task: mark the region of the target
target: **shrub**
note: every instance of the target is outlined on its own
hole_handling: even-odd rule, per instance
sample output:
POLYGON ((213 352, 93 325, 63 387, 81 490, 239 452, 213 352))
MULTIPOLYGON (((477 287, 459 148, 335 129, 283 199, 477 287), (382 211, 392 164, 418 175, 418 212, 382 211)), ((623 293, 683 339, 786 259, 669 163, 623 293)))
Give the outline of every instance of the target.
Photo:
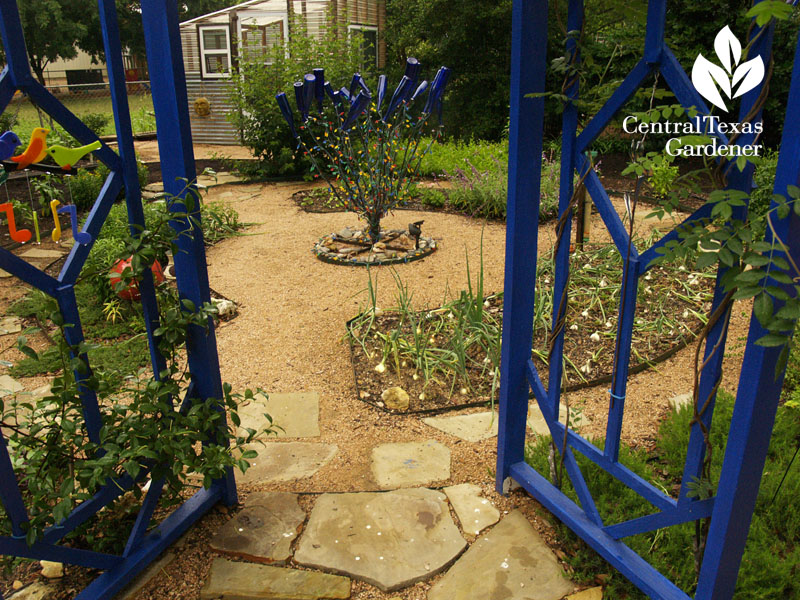
MULTIPOLYGON (((94 204, 97 199, 109 173, 109 169, 104 165, 100 164, 97 168, 92 170, 84 169, 80 169, 75 176, 70 179, 69 183, 70 191, 73 201, 78 209, 81 211, 89 210, 94 204)), ((148 167, 142 162, 137 160, 137 171, 140 188, 146 186, 148 182, 148 167)), ((118 200, 124 198, 124 187, 118 196, 118 200)))
POLYGON ((243 144, 252 150, 259 163, 258 175, 262 177, 307 174, 310 165, 296 150, 296 143, 284 120, 274 99, 276 94, 290 88, 307 73, 322 64, 326 64, 326 75, 332 81, 349 81, 352 73, 359 70, 362 60, 361 49, 357 39, 348 35, 345 18, 338 21, 328 18, 320 38, 312 36, 301 18, 297 15, 291 22, 292 36, 283 44, 272 49, 265 66, 263 56, 249 60, 245 55, 239 62, 240 77, 233 77, 232 101, 238 110, 231 111, 230 119, 242 133, 243 144))
POLYGON ((80 118, 85 125, 99 136, 103 135, 111 120, 111 114, 96 112, 94 113, 88 113, 81 116, 80 118))
POLYGON ((498 142, 491 142, 480 140, 474 140, 466 142, 452 140, 445 143, 440 143, 433 147, 422 159, 418 173, 422 177, 439 176, 454 172, 458 169, 466 169, 469 163, 481 172, 488 171, 494 168, 496 161, 507 162, 508 156, 508 141, 498 142))

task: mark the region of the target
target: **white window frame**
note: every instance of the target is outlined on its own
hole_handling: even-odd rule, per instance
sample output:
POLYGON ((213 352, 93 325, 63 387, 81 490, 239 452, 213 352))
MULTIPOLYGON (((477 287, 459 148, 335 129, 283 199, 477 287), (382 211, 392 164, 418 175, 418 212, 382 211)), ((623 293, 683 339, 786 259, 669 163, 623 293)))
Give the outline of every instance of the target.
POLYGON ((208 25, 198 25, 198 33, 200 53, 200 58, 201 74, 202 78, 228 78, 231 76, 232 62, 232 58, 230 32, 230 27, 226 24, 212 24, 208 25), (223 30, 225 33, 226 45, 226 49, 214 49, 206 50, 204 46, 204 41, 203 32, 206 30, 223 30), (227 57, 228 61, 228 73, 209 73, 206 69, 206 56, 211 55, 223 55, 227 57))
POLYGON ((377 69, 379 68, 380 57, 378 41, 378 27, 372 25, 350 24, 348 26, 348 35, 352 36, 352 31, 371 31, 375 32, 375 36, 376 40, 375 45, 375 64, 370 67, 377 69))

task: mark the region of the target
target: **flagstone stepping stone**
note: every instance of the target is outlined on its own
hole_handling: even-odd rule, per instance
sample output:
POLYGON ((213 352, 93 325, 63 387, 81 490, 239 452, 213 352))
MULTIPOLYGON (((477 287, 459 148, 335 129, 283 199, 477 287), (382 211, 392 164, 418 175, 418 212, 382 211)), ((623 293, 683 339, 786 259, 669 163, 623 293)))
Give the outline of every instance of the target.
POLYGON ((564 600, 603 600, 603 587, 592 587, 594 588, 589 588, 568 596, 564 600))
MULTIPOLYGON (((319 410, 319 396, 315 391, 306 393, 270 393, 268 399, 261 394, 256 395, 249 404, 241 406, 238 412, 241 420, 240 435, 247 435, 241 430, 246 427, 260 431, 269 426, 269 422, 264 414, 270 414, 273 424, 280 427, 277 431, 277 437, 318 437, 320 433, 318 420, 319 410)), ((267 435, 261 435, 261 439, 266 439, 267 435)))
POLYGON ((476 442, 496 436, 498 431, 498 414, 487 411, 473 414, 442 417, 431 417, 422 419, 424 423, 468 442, 476 442))
POLYGON ((453 521, 442 493, 427 489, 407 489, 388 492, 371 492, 322 495, 317 501, 301 538, 294 559, 298 564, 344 574, 367 582, 387 592, 396 590, 429 578, 446 568, 467 546, 453 521))
POLYGON ((291 545, 304 521, 306 514, 299 505, 297 495, 283 492, 257 492, 249 495, 242 510, 220 528, 212 539, 210 545, 212 550, 257 562, 284 564, 291 556, 292 552, 291 545))
POLYGON ((22 331, 22 322, 20 318, 14 316, 10 316, 4 318, 0 320, 0 335, 5 335, 22 331))
POLYGON ((56 591, 56 587, 46 583, 37 581, 25 587, 8 597, 8 600, 46 600, 51 597, 53 597, 56 591))
POLYGON ((37 248, 31 248, 19 256, 30 259, 38 259, 59 258, 63 256, 65 252, 54 250, 48 250, 37 248))
POLYGON ((7 278, 12 277, 12 274, 4 270, 0 269, 0 278, 7 278))
POLYGON ((443 488, 460 521, 463 531, 471 535, 477 535, 485 528, 496 523, 500 517, 500 513, 491 503, 488 499, 480 497, 481 489, 476 485, 467 483, 443 488))
POLYGON ((669 404, 671 408, 676 411, 686 406, 690 406, 693 402, 693 393, 691 392, 681 394, 677 395, 669 399, 669 404))
POLYGON ((118 600, 136 600, 141 597, 140 594, 141 590, 176 558, 176 554, 169 550, 144 570, 129 584, 120 593, 118 600))
POLYGON ((349 598, 351 583, 348 578, 334 575, 277 567, 229 561, 218 557, 213 561, 210 573, 200 593, 200 600, 258 600, 343 600, 349 598))
MULTIPOLYGON (((540 409, 537 404, 534 402, 529 404, 527 423, 527 427, 531 429, 539 436, 550 436, 550 432, 540 409)), ((573 408, 570 412, 570 420, 572 429, 576 429, 589 422, 586 418, 575 410, 573 408)), ((559 421, 563 423, 566 421, 567 410, 565 405, 559 404, 559 421)))
POLYGON ((456 563, 428 592, 428 600, 473 600, 477 598, 502 598, 506 600, 560 600, 575 588, 564 576, 556 558, 532 526, 520 511, 513 511, 487 534, 480 537, 456 563))
POLYGON ((0 378, 0 398, 22 391, 24 388, 24 386, 9 376, 7 375, 2 375, 0 378))
POLYGON ((287 443, 273 442, 265 445, 253 444, 247 448, 258 451, 258 457, 250 460, 251 466, 244 474, 237 470, 236 478, 239 483, 268 482, 284 482, 311 477, 331 460, 338 450, 337 445, 305 442, 291 442, 287 443))
POLYGON ((428 440, 420 442, 392 443, 380 445, 373 449, 371 466, 374 479, 381 489, 390 489, 425 485, 434 482, 449 479, 450 475, 450 450, 444 445, 434 440, 428 440))

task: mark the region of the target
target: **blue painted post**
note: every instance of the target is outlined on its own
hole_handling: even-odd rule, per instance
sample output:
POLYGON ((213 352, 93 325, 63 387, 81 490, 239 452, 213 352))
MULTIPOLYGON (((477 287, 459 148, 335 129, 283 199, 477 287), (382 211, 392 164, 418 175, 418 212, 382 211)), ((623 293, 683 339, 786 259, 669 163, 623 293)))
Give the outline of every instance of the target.
MULTIPOLYGON (((118 142, 118 151, 120 155, 131 236, 137 236, 145 226, 133 137, 120 39, 116 6, 114 0, 99 0, 100 21, 103 35, 109 84, 118 142)), ((158 340, 152 333, 159 327, 159 317, 152 273, 148 270, 138 284, 148 338, 152 365, 155 378, 158 379, 166 364, 157 347, 158 340)))
POLYGON ((534 300, 534 285, 536 269, 544 107, 544 98, 528 98, 526 94, 543 93, 545 89, 547 34, 547 0, 513 0, 510 113, 508 199, 504 306, 507 316, 503 321, 501 379, 499 401, 500 408, 496 484, 501 493, 511 465, 523 460, 529 389, 526 372, 531 355, 534 300))
MULTIPOLYGON (((554 415, 558 415, 563 371, 562 361, 551 357, 560 357, 563 351, 565 324, 558 330, 560 321, 565 318, 566 308, 565 296, 569 275, 570 246, 573 210, 570 204, 574 192, 573 181, 577 160, 575 148, 578 122, 578 109, 573 100, 577 100, 579 92, 579 81, 578 70, 580 62, 579 49, 575 37, 570 36, 566 43, 567 57, 570 57, 571 64, 565 77, 572 78, 567 84, 564 92, 571 100, 565 104, 562 119, 562 159, 560 169, 559 212, 559 224, 564 224, 555 248, 555 272, 553 292, 554 306, 551 335, 556 334, 552 349, 549 353, 548 402, 554 415)), ((583 0, 570 0, 568 7, 567 28, 568 32, 577 32, 583 30, 583 0)))
MULTIPOLYGON (((199 223, 199 195, 194 185, 187 186, 187 182, 194 182, 196 175, 188 109, 188 100, 178 20, 177 3, 169 0, 143 0, 141 5, 147 55, 149 64, 163 180, 165 192, 177 198, 194 197, 193 215, 199 223)), ((183 228, 192 230, 192 236, 179 236, 177 243, 180 251, 175 254, 175 273, 181 297, 189 300, 198 307, 211 301, 202 231, 197 223, 185 222, 183 228)), ((208 329, 195 326, 190 328, 187 344, 188 362, 200 399, 223 397, 213 321, 209 320, 208 329)), ((230 470, 224 481, 224 501, 229 505, 237 502, 234 476, 230 470)))
POLYGON ((651 64, 659 62, 664 44, 664 34, 666 18, 666 0, 650 0, 648 7, 644 55, 644 61, 651 64))
MULTIPOLYGON (((732 597, 757 497, 785 372, 775 373, 781 348, 767 348, 753 344, 755 340, 767 333, 752 315, 730 430, 703 562, 700 572, 696 600, 726 599, 732 597)), ((774 192, 788 198, 788 185, 800 185, 800 121, 794 116, 800 104, 800 42, 796 51, 774 188, 774 192)), ((800 220, 791 213, 788 218, 780 220, 773 216, 773 223, 778 237, 787 244, 789 252, 796 262, 800 259, 800 236, 796 233, 800 227, 800 220)), ((767 231, 767 242, 773 241, 772 231, 767 231)), ((776 308, 781 303, 775 300, 776 308)))

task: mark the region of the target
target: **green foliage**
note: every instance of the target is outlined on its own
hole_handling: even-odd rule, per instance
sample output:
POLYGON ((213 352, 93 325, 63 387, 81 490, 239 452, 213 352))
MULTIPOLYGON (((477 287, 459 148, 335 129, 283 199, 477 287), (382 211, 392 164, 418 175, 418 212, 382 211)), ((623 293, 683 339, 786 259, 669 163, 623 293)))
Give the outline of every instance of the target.
MULTIPOLYGON (((511 26, 511 0, 466 3, 453 0, 394 0, 387 4, 386 40, 387 44, 387 64, 392 65, 404 64, 406 58, 413 56, 425 65, 446 65, 453 70, 453 79, 449 85, 445 99, 448 109, 445 119, 445 129, 457 138, 500 139, 508 116, 508 74, 510 70, 511 26)), ((389 79, 396 80, 403 74, 395 71, 389 79)))
POLYGON ((346 22, 335 23, 329 18, 320 39, 310 34, 302 20, 298 16, 291 21, 292 34, 287 42, 272 49, 265 62, 264 57, 241 57, 239 68, 241 76, 232 78, 233 84, 232 100, 237 109, 229 115, 233 123, 242 133, 243 142, 259 160, 257 173, 247 173, 252 176, 264 177, 302 174, 308 172, 309 164, 296 149, 297 144, 287 126, 275 101, 275 94, 293 89, 293 84, 315 68, 324 66, 327 79, 332 82, 349 81, 361 65, 360 46, 347 33, 346 22))
POLYGON ((769 208, 772 197, 773 190, 778 158, 778 153, 774 151, 770 151, 763 157, 756 159, 753 181, 755 188, 750 195, 749 210, 752 216, 761 217, 765 216, 769 208))
MULTIPOLYGON (((774 600, 796 597, 800 589, 797 584, 797 566, 800 562, 800 548, 796 544, 800 531, 800 520, 795 509, 794 500, 800 492, 800 470, 791 469, 774 503, 772 499, 796 449, 800 426, 796 412, 782 407, 778 415, 734 598, 738 600, 774 600)), ((632 449, 623 444, 621 448, 621 463, 664 489, 672 489, 682 474, 692 415, 691 407, 669 414, 660 429, 657 449, 653 452, 632 449)), ((627 538, 623 541, 690 595, 694 589, 696 576, 692 551, 694 532, 693 525, 685 524, 627 538)), ((653 507, 617 480, 578 455, 578 460, 604 522, 611 524, 650 514, 653 507)), ((589 584, 599 572, 609 572, 609 566, 564 526, 558 526, 569 564, 575 569, 575 578, 589 584)), ((720 392, 711 428, 712 470, 718 479, 724 453, 724 448, 733 408, 733 396, 720 392)), ((615 571, 604 591, 604 598, 644 599, 644 595, 615 571)), ((549 438, 527 447, 525 460, 542 473, 548 473, 549 438)), ((562 489, 573 499, 577 499, 568 481, 562 489)), ((602 449, 603 440, 594 440, 602 449)))
POLYGON ((418 190, 419 199, 422 204, 434 208, 442 208, 446 205, 447 197, 445 193, 440 190, 429 188, 422 188, 418 190))
MULTIPOLYGON (((166 483, 161 502, 165 507, 179 503, 190 479, 199 477, 206 488, 233 466, 245 471, 256 452, 244 445, 251 443, 257 431, 241 430, 236 408, 240 397, 225 383, 222 398, 195 399, 187 410, 179 410, 175 400, 182 397, 192 376, 186 369, 184 349, 189 328, 207 329, 217 311, 211 303, 199 307, 179 297, 176 289, 165 283, 156 287, 160 312, 159 327, 154 331, 159 349, 167 364, 156 378, 137 372, 138 357, 148 354, 144 334, 118 340, 120 331, 130 331, 130 323, 110 323, 106 328, 118 327, 107 357, 91 342, 69 347, 64 332, 71 324, 65 323, 54 300, 42 295, 31 296, 17 311, 22 314, 48 313, 48 321, 56 328, 55 345, 40 357, 21 337, 18 348, 33 361, 46 363, 60 374, 54 378, 51 393, 37 401, 21 395, 0 399, 0 418, 12 452, 14 469, 23 491, 31 519, 23 525, 29 545, 39 539, 44 529, 62 521, 80 501, 86 500, 110 479, 116 481, 126 473, 138 481, 131 491, 136 504, 142 497, 141 483, 145 475, 166 483), (90 440, 85 427, 76 374, 83 385, 97 393, 103 417, 98 444, 90 440), (87 353, 94 369, 90 371, 83 357, 87 353), (230 423, 222 424, 226 409, 230 414, 230 423), (104 361, 109 369, 119 369, 115 374, 102 369, 104 361), (129 380, 122 375, 137 375, 129 380)), ((154 257, 175 244, 178 235, 192 235, 184 224, 195 220, 181 208, 193 209, 191 197, 161 212, 152 230, 144 229, 125 241, 124 253, 132 255, 131 266, 122 275, 125 284, 140 279, 154 257)), ((104 312, 89 286, 76 287, 87 337, 93 333, 93 324, 104 319, 104 312)), ((117 544, 124 543, 125 528, 113 527, 105 531, 105 537, 117 544)), ((98 541, 85 525, 68 537, 84 536, 84 540, 98 541)), ((6 514, 0 511, 0 531, 10 534, 10 524, 6 514)), ((125 507, 118 504, 114 506, 125 515, 125 507)), ((252 398, 253 393, 248 390, 243 397, 252 398)), ((143 329, 141 318, 136 328, 143 329)))
POLYGON ((480 140, 461 141, 457 140, 445 141, 432 147, 430 152, 426 153, 422 158, 418 172, 418 176, 429 177, 443 176, 454 172, 458 169, 464 169, 471 165, 479 171, 488 171, 495 168, 497 162, 507 162, 508 156, 508 142, 492 142, 480 140))
MULTIPOLYGON (((108 168, 101 164, 94 170, 82 169, 78 170, 77 174, 69 180, 69 189, 72 199, 79 211, 85 211, 90 209, 94 204, 97 199, 108 176, 109 172, 108 168)), ((148 182, 148 167, 142 162, 137 160, 137 171, 140 188, 143 188, 148 182)), ((118 199, 124 198, 124 189, 120 191, 118 199)))
POLYGON ((95 112, 89 113, 80 116, 81 121, 90 129, 95 132, 99 136, 104 134, 106 129, 112 121, 112 115, 100 112, 95 112))

